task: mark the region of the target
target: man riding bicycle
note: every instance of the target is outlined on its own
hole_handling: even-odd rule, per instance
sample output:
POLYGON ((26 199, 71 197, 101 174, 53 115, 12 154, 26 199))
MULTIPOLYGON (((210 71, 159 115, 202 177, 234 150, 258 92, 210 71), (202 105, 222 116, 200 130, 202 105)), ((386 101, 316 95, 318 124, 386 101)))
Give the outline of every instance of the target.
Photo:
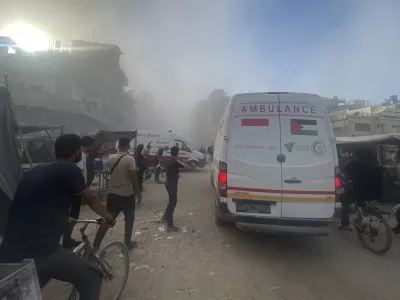
POLYGON ((86 204, 95 212, 105 219, 108 224, 112 225, 114 220, 98 197, 94 196, 87 188, 83 174, 75 163, 80 161, 82 154, 82 142, 79 136, 72 134, 66 134, 59 137, 55 143, 55 149, 56 161, 47 163, 41 164, 26 172, 17 189, 9 213, 9 217, 3 242, 0 247, 0 261, 5 262, 19 262, 26 258, 34 258, 41 287, 50 279, 55 279, 73 284, 77 289, 80 295, 80 299, 91 300, 99 299, 101 284, 101 274, 89 265, 87 261, 71 251, 59 245, 60 237, 68 226, 68 218, 74 195, 81 195, 86 204))

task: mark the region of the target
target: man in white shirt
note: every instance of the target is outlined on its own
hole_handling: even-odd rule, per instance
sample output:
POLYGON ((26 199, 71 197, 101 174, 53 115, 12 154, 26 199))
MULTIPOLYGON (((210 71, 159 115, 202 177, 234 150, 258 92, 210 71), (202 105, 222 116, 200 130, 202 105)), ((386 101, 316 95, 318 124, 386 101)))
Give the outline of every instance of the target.
MULTIPOLYGON (((76 164, 81 170, 87 184, 87 180, 86 159, 88 154, 91 148, 94 143, 94 139, 89 136, 84 136, 82 139, 82 156, 81 160, 76 164)), ((71 238, 71 235, 74 227, 72 224, 66 231, 63 236, 63 247, 68 248, 72 248, 80 244, 80 242, 75 240, 71 238)), ((81 197, 82 196, 78 195, 74 197, 69 217, 75 219, 79 218, 81 203, 81 197)))
POLYGON ((86 153, 82 151, 82 157, 81 161, 76 164, 81 170, 84 177, 85 178, 85 182, 87 182, 87 176, 86 161, 87 155, 86 153))

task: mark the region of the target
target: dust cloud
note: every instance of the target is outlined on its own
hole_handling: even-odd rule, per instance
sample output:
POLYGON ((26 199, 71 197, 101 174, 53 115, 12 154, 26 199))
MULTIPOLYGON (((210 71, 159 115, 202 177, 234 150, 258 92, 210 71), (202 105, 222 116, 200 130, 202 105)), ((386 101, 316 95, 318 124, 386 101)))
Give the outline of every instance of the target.
MULTIPOLYGON (((190 111, 197 101, 208 96, 213 89, 222 88, 229 93, 253 91, 284 90, 318 93, 324 95, 363 99, 377 101, 398 91, 400 40, 400 19, 397 14, 395 1, 355 1, 358 5, 343 23, 332 32, 327 32, 322 39, 308 47, 309 54, 312 58, 309 63, 293 73, 288 70, 286 74, 276 77, 283 72, 279 65, 273 63, 276 58, 267 54, 261 58, 256 55, 256 36, 250 32, 246 34, 240 26, 247 21, 242 14, 246 1, 233 0, 147 1, 105 1, 101 0, 71 1, 28 1, 0 0, 0 25, 16 20, 23 20, 36 25, 54 37, 65 39, 82 39, 118 44, 124 54, 121 64, 129 79, 131 88, 138 92, 151 92, 154 96, 157 110, 173 130, 178 130, 190 122, 190 111)), ((273 41, 278 37, 280 23, 263 30, 263 38, 273 41)), ((272 7, 276 1, 264 1, 272 7)), ((296 54, 295 44, 291 53, 296 54)))

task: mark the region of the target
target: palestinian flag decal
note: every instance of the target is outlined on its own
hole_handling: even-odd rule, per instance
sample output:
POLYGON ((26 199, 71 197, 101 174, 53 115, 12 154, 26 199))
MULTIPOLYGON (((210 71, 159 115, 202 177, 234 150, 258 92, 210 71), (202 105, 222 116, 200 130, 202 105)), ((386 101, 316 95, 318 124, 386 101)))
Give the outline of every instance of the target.
POLYGON ((295 119, 291 119, 290 121, 290 125, 291 135, 297 135, 314 136, 318 136, 317 120, 309 120, 295 119))

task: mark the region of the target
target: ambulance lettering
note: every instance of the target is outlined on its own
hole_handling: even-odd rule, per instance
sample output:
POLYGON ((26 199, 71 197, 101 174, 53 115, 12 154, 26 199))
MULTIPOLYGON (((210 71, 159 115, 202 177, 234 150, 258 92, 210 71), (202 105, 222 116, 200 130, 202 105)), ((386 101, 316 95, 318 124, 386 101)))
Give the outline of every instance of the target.
POLYGON ((275 104, 242 104, 240 111, 242 113, 266 113, 264 112, 273 113, 283 113, 298 114, 313 115, 317 113, 315 107, 308 105, 287 104, 283 105, 275 104))

